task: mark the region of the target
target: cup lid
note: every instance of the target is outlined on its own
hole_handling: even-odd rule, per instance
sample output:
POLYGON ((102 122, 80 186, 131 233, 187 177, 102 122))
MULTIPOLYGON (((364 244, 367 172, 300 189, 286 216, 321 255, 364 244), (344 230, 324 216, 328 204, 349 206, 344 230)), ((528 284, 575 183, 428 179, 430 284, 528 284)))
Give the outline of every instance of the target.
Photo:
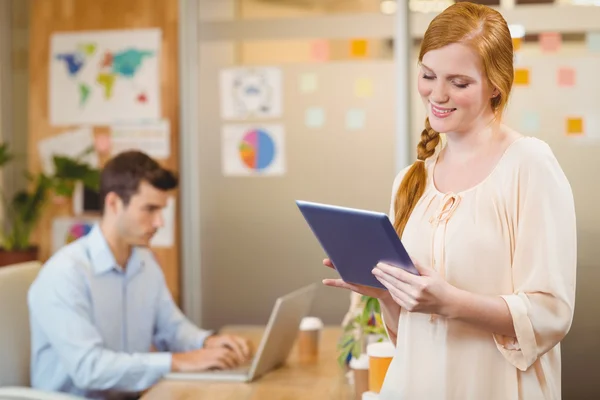
POLYGON ((369 391, 362 393, 362 400, 377 400, 379 399, 379 395, 377 393, 369 391))
POLYGON ((367 353, 369 357, 394 357, 395 348, 392 342, 388 340, 382 342, 372 343, 367 346, 367 353))
POLYGON ((358 357, 360 358, 352 358, 349 364, 350 368, 355 369, 369 369, 369 359, 368 355, 363 353, 358 357))
POLYGON ((313 317, 309 316, 302 319, 299 329, 302 330, 311 330, 322 329, 323 327, 323 322, 317 317, 313 317))

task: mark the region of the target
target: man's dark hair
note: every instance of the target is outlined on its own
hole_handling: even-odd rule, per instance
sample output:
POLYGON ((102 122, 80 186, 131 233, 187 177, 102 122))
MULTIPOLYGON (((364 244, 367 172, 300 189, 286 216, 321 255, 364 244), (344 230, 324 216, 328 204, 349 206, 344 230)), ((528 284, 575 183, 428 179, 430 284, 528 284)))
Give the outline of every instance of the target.
POLYGON ((119 196, 125 205, 128 205, 131 198, 137 192, 142 181, 146 181, 155 188, 164 191, 168 191, 177 187, 178 183, 178 179, 173 172, 160 166, 159 163, 144 153, 139 151, 127 151, 119 154, 108 161, 102 169, 100 177, 100 205, 103 213, 105 200, 108 193, 113 192, 119 196))

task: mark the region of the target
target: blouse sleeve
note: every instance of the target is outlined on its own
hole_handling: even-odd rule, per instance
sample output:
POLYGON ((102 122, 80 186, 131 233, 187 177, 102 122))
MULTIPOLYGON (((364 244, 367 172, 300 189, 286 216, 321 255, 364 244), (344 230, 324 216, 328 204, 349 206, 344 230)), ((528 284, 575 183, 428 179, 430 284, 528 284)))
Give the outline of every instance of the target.
POLYGON ((510 363, 520 370, 525 371, 541 356, 558 344, 570 329, 574 312, 576 269, 576 220, 574 202, 570 184, 549 147, 545 144, 539 146, 518 169, 514 186, 516 191, 514 238, 515 243, 512 265, 513 293, 502 296, 510 310, 517 339, 495 334, 494 338, 499 350, 510 363))

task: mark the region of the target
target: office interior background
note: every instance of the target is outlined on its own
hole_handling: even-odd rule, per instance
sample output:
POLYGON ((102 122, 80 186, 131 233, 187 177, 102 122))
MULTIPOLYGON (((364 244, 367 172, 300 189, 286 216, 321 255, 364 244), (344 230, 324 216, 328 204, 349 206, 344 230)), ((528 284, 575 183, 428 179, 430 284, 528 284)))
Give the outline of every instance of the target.
MULTIPOLYGON (((7 197, 28 184, 23 172, 44 169, 42 142, 83 128, 91 132, 100 164, 111 155, 98 144, 112 137, 115 146, 114 121, 57 123, 51 110, 53 77, 52 38, 57 34, 84 35, 100 31, 158 29, 160 33, 160 53, 158 59, 159 119, 167 124, 169 151, 160 157, 163 164, 178 171, 182 182, 173 200, 172 237, 153 249, 161 263, 173 296, 192 320, 203 327, 216 329, 227 324, 266 323, 275 298, 306 284, 336 275, 320 266, 324 253, 293 202, 301 199, 388 212, 393 176, 412 161, 426 115, 416 89, 418 47, 431 18, 454 1, 441 0, 0 0, 0 140, 9 144, 16 157, 0 176, 7 197), (232 161, 232 142, 253 131, 253 136, 269 135, 276 148, 265 174, 232 161), (264 105, 253 103, 255 113, 236 108, 236 95, 228 83, 256 79, 270 87, 264 105)), ((511 26, 515 48, 516 81, 505 118, 507 124, 526 135, 538 137, 550 145, 569 179, 575 196, 578 230, 578 265, 576 309, 573 326, 562 347, 564 399, 591 399, 600 397, 600 295, 597 287, 600 281, 600 184, 596 178, 600 165, 600 0, 481 0, 476 2, 499 8, 511 26)), ((94 219, 94 213, 76 213, 73 201, 49 203, 34 234, 41 260, 47 259, 55 247, 56 219, 94 219)), ((313 313, 329 324, 339 324, 349 305, 349 293, 321 287, 313 313)))

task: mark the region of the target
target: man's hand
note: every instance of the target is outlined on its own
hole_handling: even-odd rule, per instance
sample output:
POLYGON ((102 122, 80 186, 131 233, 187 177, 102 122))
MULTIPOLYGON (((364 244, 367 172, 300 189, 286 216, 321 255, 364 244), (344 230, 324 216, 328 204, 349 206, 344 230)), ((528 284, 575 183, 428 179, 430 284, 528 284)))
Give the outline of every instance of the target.
POLYGON ((210 336, 204 341, 204 347, 208 349, 221 348, 227 348, 231 350, 235 353, 237 360, 241 363, 248 361, 252 355, 252 348, 250 342, 246 339, 238 336, 226 334, 210 336))
POLYGON ((183 353, 174 353, 172 356, 171 370, 175 372, 195 372, 213 369, 229 369, 237 367, 240 363, 239 359, 231 349, 224 347, 218 348, 205 348, 183 353))

